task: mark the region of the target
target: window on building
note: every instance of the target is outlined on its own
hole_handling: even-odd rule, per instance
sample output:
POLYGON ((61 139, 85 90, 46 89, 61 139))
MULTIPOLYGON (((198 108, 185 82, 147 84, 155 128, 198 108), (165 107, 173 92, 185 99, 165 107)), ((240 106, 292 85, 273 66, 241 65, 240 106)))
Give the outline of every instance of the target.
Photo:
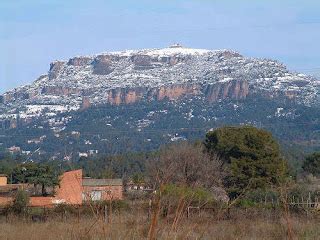
POLYGON ((94 190, 96 191, 91 191, 90 196, 91 200, 94 201, 98 201, 102 199, 102 191, 98 191, 94 190))
POLYGON ((82 193, 82 200, 85 201, 87 200, 87 197, 85 193, 82 193))

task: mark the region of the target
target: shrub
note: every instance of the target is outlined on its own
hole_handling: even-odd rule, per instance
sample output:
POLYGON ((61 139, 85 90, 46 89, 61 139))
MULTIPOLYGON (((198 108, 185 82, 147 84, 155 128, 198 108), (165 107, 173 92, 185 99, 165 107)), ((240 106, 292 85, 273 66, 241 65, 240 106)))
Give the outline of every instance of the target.
POLYGON ((207 133, 205 143, 206 148, 209 153, 218 154, 222 159, 228 170, 227 176, 224 179, 224 184, 228 191, 230 198, 233 199, 244 193, 245 190, 249 191, 251 190, 270 187, 270 185, 277 185, 287 177, 287 163, 281 156, 278 143, 268 131, 251 127, 224 127, 211 132, 207 133))
POLYGON ((25 191, 23 190, 18 190, 18 191, 15 197, 11 206, 10 205, 10 210, 14 212, 14 213, 19 215, 24 214, 27 212, 27 207, 29 203, 29 197, 25 191))
POLYGON ((305 172, 313 174, 315 176, 319 177, 320 175, 320 152, 316 153, 312 153, 314 154, 308 156, 303 164, 303 166, 302 167, 305 172))

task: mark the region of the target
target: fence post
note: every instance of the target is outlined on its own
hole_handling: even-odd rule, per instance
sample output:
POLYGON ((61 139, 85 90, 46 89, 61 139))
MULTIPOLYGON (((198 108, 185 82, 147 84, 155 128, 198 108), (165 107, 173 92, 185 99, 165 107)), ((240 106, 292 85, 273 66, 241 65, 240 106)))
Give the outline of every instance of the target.
POLYGON ((67 212, 65 208, 64 210, 64 220, 66 223, 67 219, 67 212))
POLYGON ((309 206, 311 209, 312 205, 311 192, 309 192, 309 206))
POLYGON ((190 214, 190 207, 188 205, 187 212, 187 218, 189 218, 190 214))
POLYGON ((108 206, 104 205, 104 222, 108 222, 108 216, 107 207, 108 206))
POLYGON ((78 209, 77 214, 78 223, 80 223, 80 207, 79 205, 77 211, 78 209))
POLYGON ((152 207, 152 201, 153 200, 149 199, 148 212, 148 219, 149 221, 151 217, 152 207))
POLYGON ((112 221, 112 200, 110 197, 109 204, 109 223, 113 222, 112 221))

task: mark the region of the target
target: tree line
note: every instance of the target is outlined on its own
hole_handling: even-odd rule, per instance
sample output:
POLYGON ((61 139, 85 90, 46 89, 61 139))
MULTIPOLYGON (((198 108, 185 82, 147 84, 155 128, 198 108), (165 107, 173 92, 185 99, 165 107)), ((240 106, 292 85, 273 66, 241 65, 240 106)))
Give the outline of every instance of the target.
MULTIPOLYGON (((36 194, 47 195, 47 188, 53 188, 59 184, 59 174, 67 170, 83 168, 86 176, 98 178, 113 178, 120 177, 126 179, 143 179, 156 188, 169 184, 179 185, 184 187, 210 189, 213 193, 223 189, 229 198, 233 199, 241 195, 244 189, 266 189, 272 186, 276 186, 292 176, 287 162, 281 154, 279 145, 270 132, 252 127, 246 126, 242 127, 223 127, 207 133, 203 142, 192 143, 182 142, 162 147, 158 151, 149 153, 131 153, 91 159, 83 158, 75 162, 64 162, 54 161, 42 163, 23 163, 21 159, 11 159, 7 156, 2 156, 0 163, 0 172, 8 175, 10 183, 27 183, 32 184, 40 191, 36 194)), ((320 153, 315 153, 307 157, 303 165, 303 171, 307 174, 320 175, 320 153)))

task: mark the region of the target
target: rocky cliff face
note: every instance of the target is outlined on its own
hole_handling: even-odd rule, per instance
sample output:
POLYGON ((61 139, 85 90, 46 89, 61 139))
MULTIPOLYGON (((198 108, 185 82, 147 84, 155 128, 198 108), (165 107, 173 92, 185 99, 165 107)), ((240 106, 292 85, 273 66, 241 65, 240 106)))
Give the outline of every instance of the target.
POLYGON ((64 65, 64 62, 60 61, 57 61, 50 64, 50 66, 49 73, 48 71, 48 76, 49 80, 55 79, 57 78, 59 73, 62 69, 64 65))
POLYGON ((231 81, 229 82, 223 83, 219 83, 214 85, 210 85, 206 86, 205 92, 207 97, 210 102, 216 102, 220 99, 222 100, 227 98, 236 100, 243 99, 247 97, 249 93, 249 85, 247 81, 231 81))
MULTIPOLYGON (((118 105, 123 104, 131 104, 141 101, 161 101, 166 100, 175 101, 187 97, 201 97, 210 103, 228 99, 233 99, 237 100, 246 98, 250 94, 260 93, 271 98, 281 95, 306 105, 319 104, 319 81, 308 76, 296 73, 289 72, 284 65, 272 60, 247 58, 234 51, 224 50, 215 51, 200 49, 193 49, 176 47, 163 49, 137 50, 105 53, 92 56, 74 57, 66 61, 56 61, 51 63, 48 74, 41 76, 33 84, 12 90, 0 97, 1 113, 0 118, 8 118, 10 112, 18 113, 23 116, 30 116, 29 106, 46 106, 47 110, 53 109, 61 111, 77 110, 83 107, 87 108, 93 105, 102 104, 118 105)), ((33 116, 38 115, 31 111, 33 116)))
POLYGON ((106 93, 108 97, 106 102, 113 105, 130 104, 138 102, 144 99, 150 101, 155 100, 159 101, 166 100, 175 101, 185 97, 201 96, 208 100, 211 103, 219 101, 217 100, 229 99, 233 99, 237 100, 246 98, 249 93, 249 86, 248 82, 244 81, 229 81, 231 82, 213 84, 211 85, 187 84, 164 86, 154 89, 150 89, 142 87, 138 87, 133 89, 120 88, 111 90, 106 93))
POLYGON ((290 138, 290 132, 294 132, 294 141, 309 140, 313 143, 319 142, 319 81, 309 76, 289 71, 284 65, 274 60, 247 58, 236 52, 227 50, 216 51, 176 47, 171 48, 102 53, 97 55, 74 57, 65 61, 56 61, 50 64, 48 73, 41 76, 31 84, 7 92, 0 97, 0 145, 5 148, 18 145, 32 159, 77 159, 79 153, 93 154, 98 152, 106 154, 122 151, 147 151, 158 149, 160 145, 179 140, 203 138, 207 130, 227 124, 236 125, 247 124, 267 128, 274 124, 270 129, 286 141, 290 138), (297 126, 292 130, 296 122, 297 126))

